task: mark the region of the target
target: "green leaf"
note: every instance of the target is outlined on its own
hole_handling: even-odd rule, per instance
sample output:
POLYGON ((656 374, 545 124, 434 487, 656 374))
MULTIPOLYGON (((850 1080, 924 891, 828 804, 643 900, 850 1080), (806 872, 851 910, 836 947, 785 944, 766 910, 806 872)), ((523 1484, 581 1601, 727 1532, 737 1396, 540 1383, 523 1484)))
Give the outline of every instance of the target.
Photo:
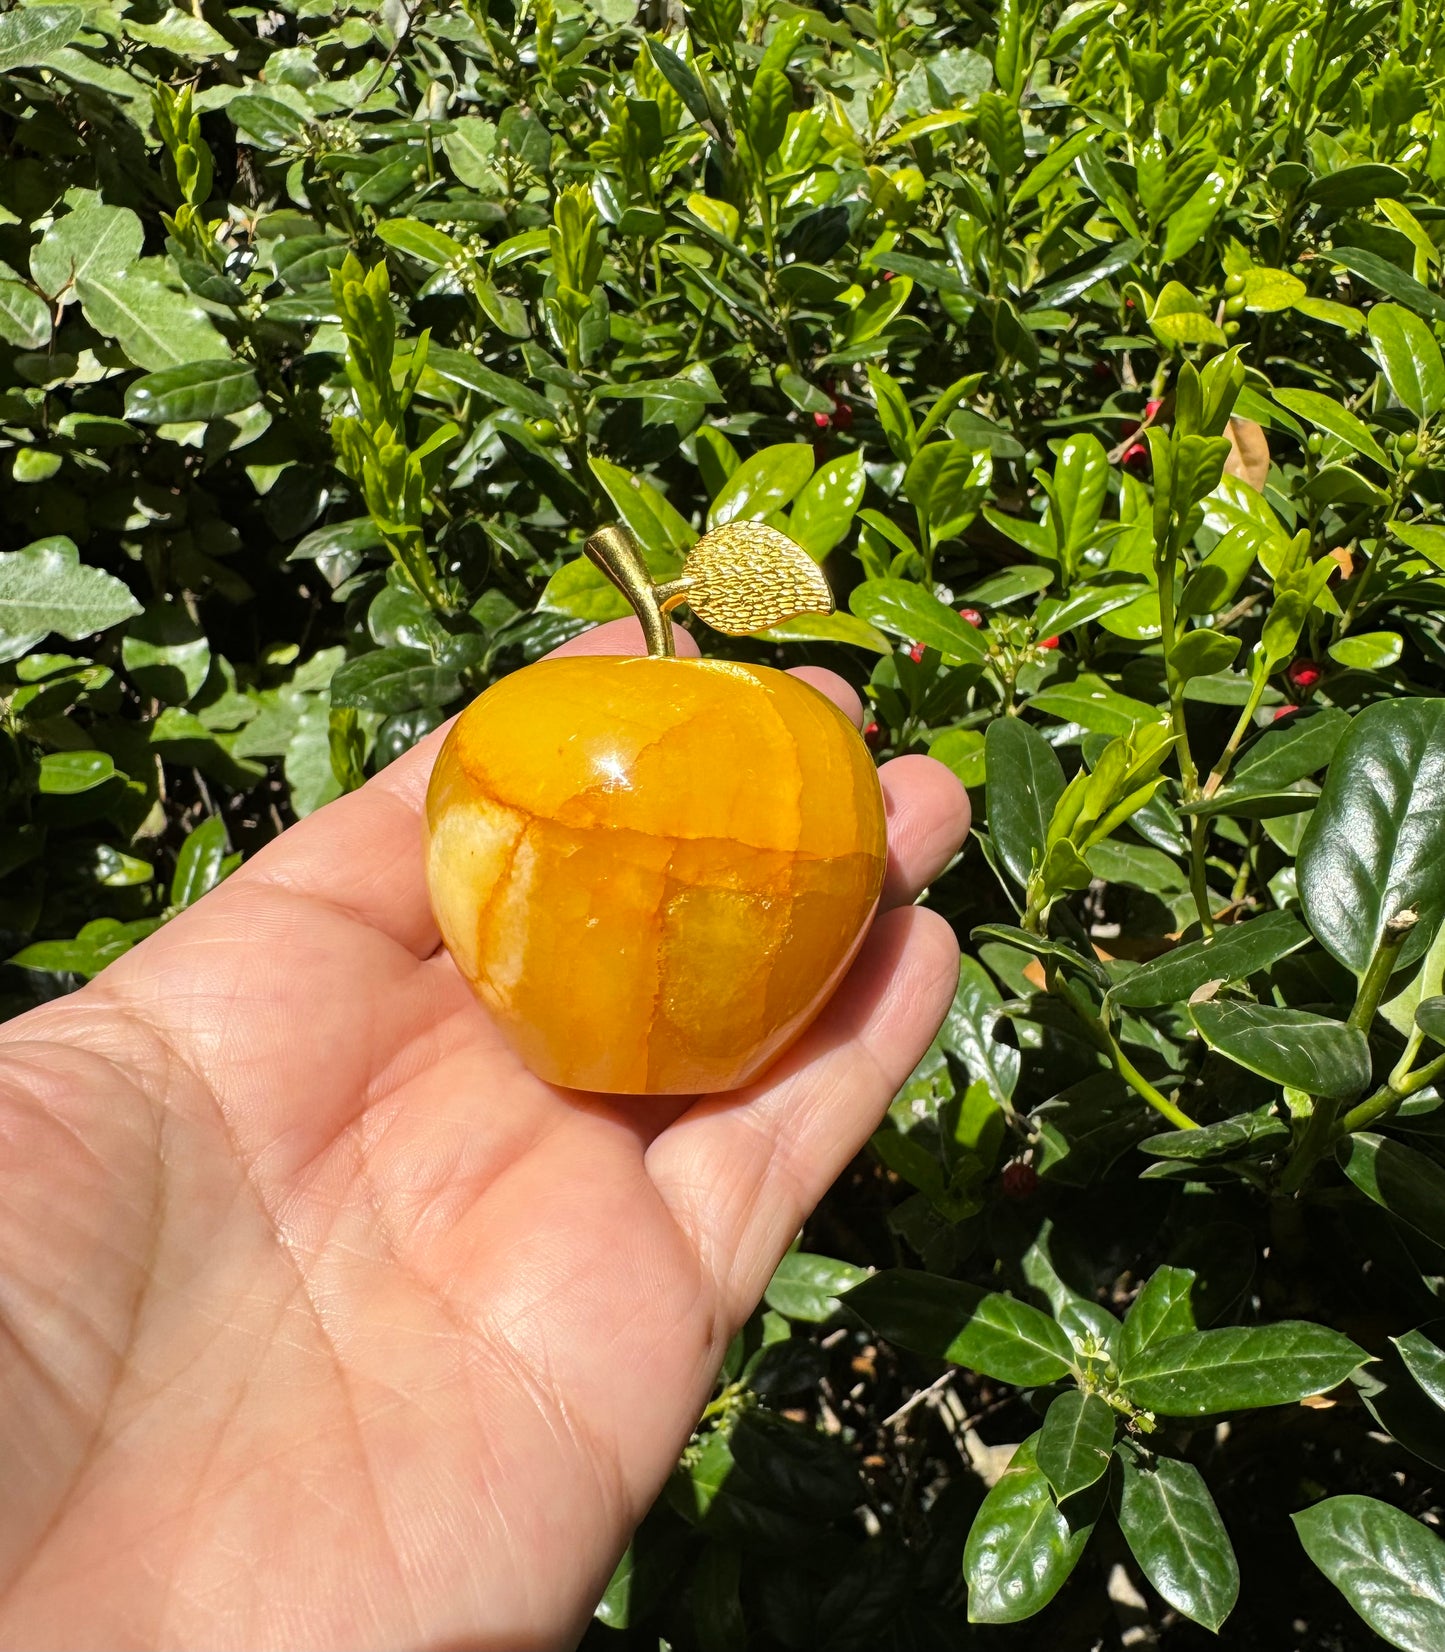
POLYGON ((1165 1132, 1147 1138, 1139 1143, 1140 1150, 1161 1158, 1203 1161, 1236 1156, 1262 1143, 1287 1141, 1291 1135, 1290 1127, 1265 1108, 1255 1112, 1240 1114, 1208 1126, 1165 1132))
POLYGON ((927 521, 935 538, 950 538, 967 526, 983 501, 991 471, 991 461, 968 441, 953 440, 930 443, 917 450, 905 473, 902 485, 904 496, 927 521))
MULTIPOLYGON (((45 345, 51 335, 52 321, 50 308, 40 296, 22 283, 11 279, 0 279, 0 338, 23 349, 38 349, 45 345)), ((17 13, 0 14, 0 21, 17 13)))
POLYGON ((990 840, 1005 868, 1020 886, 1026 886, 1034 869, 1042 864, 1049 823, 1065 785, 1062 767, 1053 749, 1037 730, 1015 717, 998 717, 988 724, 985 734, 990 840))
POLYGON ((44 63, 77 33, 86 19, 85 11, 75 4, 18 7, 0 15, 0 73, 44 63))
POLYGON ((680 569, 681 557, 696 540, 697 534, 650 481, 600 458, 590 457, 589 467, 617 510, 621 519, 641 545, 653 574, 661 578, 674 577, 680 569))
POLYGON ((331 680, 330 695, 333 708, 357 708, 392 715, 412 710, 418 706, 443 707, 460 698, 463 689, 457 669, 438 663, 425 650, 403 647, 386 647, 361 655, 341 666, 331 680))
POLYGON ((177 908, 187 908, 221 881, 228 852, 228 841, 224 818, 213 814, 189 833, 178 855, 170 892, 170 904, 177 908))
POLYGON ((1445 1168, 1421 1151, 1375 1133, 1359 1132, 1341 1139, 1336 1151, 1340 1164, 1353 1184, 1375 1203, 1437 1244, 1445 1243, 1445 1168))
POLYGON ((1395 400, 1422 420, 1445 409, 1445 364, 1440 349, 1427 323, 1411 311, 1392 304, 1378 304, 1371 308, 1367 320, 1371 342, 1395 400))
POLYGON ((86 318, 97 330, 115 338, 127 356, 141 368, 156 370, 229 355, 228 347, 194 297, 169 289, 147 264, 141 262, 122 273, 107 271, 82 277, 77 287, 86 318))
POLYGON ((94 750, 52 752, 41 758, 38 784, 41 794, 71 795, 88 791, 102 784, 116 773, 114 761, 108 754, 94 750))
POLYGON ((928 749, 928 755, 948 767, 966 788, 973 788, 984 784, 986 776, 985 745, 985 734, 979 730, 959 728, 947 730, 932 742, 928 749))
POLYGON ((1243 1067, 1275 1082, 1317 1096, 1341 1099, 1354 1096, 1369 1082, 1371 1067, 1368 1040, 1361 1030, 1323 1016, 1267 1005, 1218 1000, 1190 1006, 1189 1015, 1209 1046, 1243 1067))
POLYGON ((893 1269, 876 1273, 846 1293, 845 1304, 881 1336, 904 1347, 969 1368, 1002 1381, 1027 1387, 1055 1380, 1069 1373, 1075 1356, 1069 1338, 1053 1319, 1027 1304, 1000 1292, 988 1292, 963 1282, 923 1272, 893 1269))
POLYGON ((905 463, 911 462, 916 446, 916 428, 908 401, 901 386, 883 368, 870 364, 867 368, 867 374, 879 421, 894 457, 905 463))
POLYGON ((866 1270, 825 1256, 801 1252, 788 1252, 781 1260, 763 1296, 768 1307, 790 1319, 810 1323, 825 1323, 839 1312, 839 1298, 867 1278, 866 1270))
POLYGON ((1253 267, 1245 271, 1243 295, 1248 310, 1258 313, 1270 313, 1290 309, 1307 291, 1304 281, 1281 269, 1253 267))
POLYGON ((532 419, 552 419, 557 411, 545 397, 518 380, 484 366, 474 357, 464 352, 431 346, 427 354, 427 369, 441 377, 475 390, 501 405, 510 407, 532 419))
POLYGON ((87 923, 73 940, 34 943, 10 958, 8 962, 21 968, 52 972, 72 973, 92 978, 117 957, 123 954, 157 927, 159 919, 142 919, 124 923, 112 918, 102 918, 87 923))
POLYGON ((1305 915, 1316 936, 1333 956, 1360 975, 1367 968, 1392 917, 1413 907, 1419 919, 1405 941, 1396 966, 1402 969, 1425 954, 1445 914, 1445 857, 1438 852, 1445 821, 1445 699, 1401 699, 1379 701, 1359 713, 1337 747, 1320 797, 1304 835, 1297 860, 1298 887, 1305 915))
POLYGON ((1129 1008, 1158 1007, 1184 1001, 1206 983, 1242 980, 1301 947, 1310 939, 1308 933, 1295 917, 1285 912, 1274 912, 1218 930, 1213 938, 1180 946, 1132 972, 1110 991, 1111 1002, 1129 1008))
POLYGON ((1187 1617, 1217 1632, 1237 1600, 1240 1578, 1233 1548, 1205 1482, 1193 1464, 1149 1452, 1132 1441, 1121 1441, 1115 1452, 1120 1468, 1117 1509, 1120 1527, 1140 1569, 1167 1603, 1187 1617))
POLYGON ((389 246, 421 262, 440 267, 470 264, 466 249, 455 239, 427 223, 412 218, 398 218, 383 221, 377 225, 376 233, 389 246))
POLYGON ((1082 128, 1051 148, 1047 154, 1029 171, 1014 190, 1010 203, 1010 212, 1016 212, 1020 206, 1033 199, 1067 172, 1076 158, 1085 148, 1101 139, 1103 128, 1090 125, 1082 128))
POLYGON ((977 130, 995 170, 1002 178, 1008 178, 1020 168, 1025 157, 1024 133, 1017 106, 1004 96, 990 91, 982 94, 978 101, 977 130))
POLYGON ((88 277, 117 276, 123 274, 140 257, 144 231, 140 220, 133 211, 96 202, 85 204, 55 219, 30 255, 30 271, 35 283, 53 299, 63 296, 67 303, 75 297, 77 284, 88 277))
POLYGON ((0 657, 14 660, 53 633, 75 641, 141 613, 141 607, 124 583, 101 570, 81 564, 71 541, 57 538, 38 541, 17 552, 0 553, 0 657))
POLYGON ((585 555, 575 557, 563 565, 548 581, 539 598, 539 608, 567 615, 594 625, 630 616, 633 612, 627 598, 585 555))
POLYGON ((1050 1405, 1036 1443, 1036 1462, 1047 1478, 1059 1502, 1097 1482, 1108 1470, 1115 1433, 1115 1413, 1100 1396, 1076 1388, 1058 1396, 1050 1405))
POLYGON ((892 652, 892 645, 882 633, 850 613, 835 612, 831 614, 807 614, 788 620, 754 635, 765 640, 784 642, 825 642, 863 648, 874 653, 886 655, 892 652))
POLYGON ((160 602, 151 605, 129 625, 122 642, 122 661, 132 682, 142 694, 165 703, 177 704, 193 698, 205 681, 211 664, 211 651, 205 632, 180 603, 160 602))
POLYGON ((1364 1495, 1345 1495, 1330 1498, 1291 1517, 1307 1554, 1375 1634, 1403 1652, 1439 1652, 1445 1613, 1445 1542, 1401 1510, 1364 1495))
POLYGON ((234 51, 236 47, 200 17, 172 8, 163 12, 157 22, 150 24, 140 23, 127 18, 124 25, 126 33, 140 42, 191 60, 200 60, 234 51))
POLYGON ((1325 433, 1335 436, 1355 450, 1387 469, 1391 468, 1388 458, 1364 422, 1334 399, 1318 392, 1288 388, 1273 390, 1272 395, 1276 402, 1325 433))
POLYGON ((1445 1044, 1445 996, 1432 996, 1422 1000, 1417 1006, 1415 1012, 1415 1023, 1421 1030, 1438 1043, 1445 1044))
POLYGON ((965 1546, 963 1568, 968 1587, 968 1618, 974 1623, 1011 1623, 1029 1617, 1048 1604, 1076 1566, 1093 1530, 1092 1518, 1073 1523, 1056 1505, 1049 1483, 1035 1458, 1038 1435, 1020 1445, 1006 1470, 987 1495, 974 1520, 965 1546))
POLYGON ((970 662, 982 659, 987 648, 976 629, 924 587, 910 581, 890 578, 863 582, 850 596, 850 607, 856 616, 891 634, 935 648, 944 654, 970 662))
POLYGON ((1303 1321, 1283 1321, 1263 1327, 1233 1327, 1186 1333, 1152 1342, 1122 1367, 1122 1384, 1131 1402, 1166 1416, 1187 1417, 1292 1403, 1336 1387, 1368 1356, 1347 1338, 1323 1326, 1303 1321))
POLYGON ((1410 192, 1410 180, 1407 174, 1393 166, 1367 162, 1345 166, 1312 181, 1304 193, 1303 200, 1331 212, 1345 211, 1368 204, 1382 197, 1400 200, 1410 192))
POLYGON ((821 464, 795 498, 790 515, 789 532, 819 562, 844 539, 852 523, 866 488, 867 479, 861 449, 821 464))
MULTIPOLYGON (((1391 1339, 1411 1376, 1436 1407, 1445 1410, 1445 1347, 1422 1328, 1391 1339)), ((1438 1333, 1440 1322, 1436 1321, 1431 1328, 1438 1333)))
POLYGON ((1385 670, 1399 661, 1403 652, 1403 638, 1399 632, 1380 631, 1367 633, 1352 633, 1331 646, 1328 650, 1329 657, 1347 668, 1370 671, 1385 670))
POLYGON ((261 399, 261 388, 250 365, 238 360, 220 359, 202 361, 147 374, 131 382, 125 394, 125 416, 134 422, 153 425, 210 421, 246 409, 261 399))
POLYGON ((1135 728, 1164 721, 1166 714, 1159 708, 1121 693, 1097 675, 1086 673, 1071 682, 1051 684, 1033 695, 1028 704, 1065 722, 1073 722, 1092 733, 1114 736, 1127 735, 1135 728))
POLYGON ((307 138, 308 121, 285 102, 256 93, 246 93, 230 100, 226 106, 226 114, 239 133, 262 149, 273 150, 304 144, 307 138))
MULTIPOLYGON (((1431 321, 1445 321, 1445 301, 1388 260, 1366 249, 1349 246, 1334 246, 1328 254, 1329 261, 1363 277, 1369 283, 1431 321)), ((1309 301, 1301 301, 1300 309, 1309 301)))
POLYGON ((1129 1309, 1116 1339, 1115 1356, 1122 1369, 1137 1362, 1145 1350, 1154 1344, 1173 1337, 1194 1332, 1197 1328, 1191 1300, 1196 1275, 1190 1269, 1165 1266, 1156 1269, 1140 1289, 1129 1309))
POLYGON ((748 100, 746 122, 747 134, 759 161, 766 162, 776 152, 783 140, 792 106, 792 91, 786 75, 780 68, 764 67, 755 77, 748 100))
POLYGON ((800 492, 813 474, 814 463, 811 446, 804 443, 786 443, 763 448, 735 470, 712 503, 708 516, 708 527, 713 528, 731 521, 763 518, 787 506, 800 492))

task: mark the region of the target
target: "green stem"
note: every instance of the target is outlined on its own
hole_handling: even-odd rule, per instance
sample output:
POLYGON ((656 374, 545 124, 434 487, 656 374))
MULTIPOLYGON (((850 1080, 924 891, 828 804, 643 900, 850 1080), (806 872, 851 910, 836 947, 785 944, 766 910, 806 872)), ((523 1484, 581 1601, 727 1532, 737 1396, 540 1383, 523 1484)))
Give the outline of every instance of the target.
POLYGON ((1054 967, 1046 963, 1046 981, 1050 989, 1072 1009, 1091 1041, 1109 1061, 1121 1078, 1150 1106, 1178 1129, 1190 1130, 1199 1128, 1196 1122, 1165 1096, 1139 1072, 1112 1034, 1102 1023, 1089 1005, 1080 998, 1054 967))
POLYGON ((1340 1122, 1338 1136, 1352 1134, 1389 1115, 1405 1100, 1432 1083, 1445 1072, 1445 1053, 1434 1058, 1423 1067, 1385 1085, 1346 1114, 1340 1122))

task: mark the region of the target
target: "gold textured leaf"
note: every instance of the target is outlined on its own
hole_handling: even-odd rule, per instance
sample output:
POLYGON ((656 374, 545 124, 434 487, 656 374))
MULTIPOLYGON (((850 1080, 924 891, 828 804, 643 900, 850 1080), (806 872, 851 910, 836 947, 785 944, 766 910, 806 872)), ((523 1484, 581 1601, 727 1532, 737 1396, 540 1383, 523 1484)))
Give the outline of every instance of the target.
POLYGON ((803 548, 781 531, 759 521, 732 521, 704 535, 689 551, 679 585, 685 587, 685 599, 694 613, 711 627, 728 635, 744 635, 763 630, 805 613, 832 614, 834 607, 832 595, 820 568, 803 548))

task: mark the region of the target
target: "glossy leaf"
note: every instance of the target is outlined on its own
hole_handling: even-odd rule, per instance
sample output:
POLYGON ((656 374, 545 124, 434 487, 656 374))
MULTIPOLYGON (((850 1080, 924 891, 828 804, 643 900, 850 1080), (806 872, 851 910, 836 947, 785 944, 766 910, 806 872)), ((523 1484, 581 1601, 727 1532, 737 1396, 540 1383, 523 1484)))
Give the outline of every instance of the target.
POLYGON ((1445 1347, 1438 1338, 1445 1330, 1437 1320, 1429 1327, 1414 1330, 1401 1337, 1390 1338, 1410 1375, 1436 1407, 1445 1412, 1445 1347))
POLYGON ((764 1294, 768 1307, 790 1319, 807 1323, 823 1323, 833 1318, 839 1310, 839 1298, 862 1282, 867 1270, 828 1257, 804 1252, 789 1252, 780 1261, 764 1294))
POLYGON ((1191 1269, 1166 1266, 1156 1269, 1144 1283, 1130 1306, 1116 1340, 1115 1353, 1119 1365, 1126 1369, 1137 1362, 1145 1350, 1155 1343, 1197 1330, 1191 1298, 1196 1276, 1191 1269))
POLYGON ((0 16, 0 73, 35 64, 42 64, 72 38, 82 26, 84 15, 68 5, 37 5, 14 9, 0 16))
POLYGON ((1120 1469, 1117 1510, 1120 1528, 1140 1569, 1163 1598, 1180 1613, 1217 1632, 1237 1601, 1240 1578, 1233 1547, 1202 1476, 1193 1464, 1151 1452, 1126 1439, 1115 1450, 1120 1469))
POLYGON ((229 846, 224 819, 218 815, 211 815, 189 833, 178 854, 170 889, 170 904, 179 910, 188 907, 218 884, 222 879, 229 846))
POLYGON ((1364 1195, 1437 1244, 1445 1244, 1445 1169, 1423 1151, 1375 1133, 1360 1132, 1344 1137, 1336 1151, 1346 1175, 1364 1195))
POLYGON ((1367 969, 1390 918, 1414 908, 1419 918, 1400 951, 1398 967, 1404 967, 1424 954, 1445 916, 1445 859, 1437 850, 1445 826, 1445 699, 1401 699, 1381 701, 1361 711, 1337 747, 1321 794, 1300 847, 1297 866, 1301 902, 1312 930, 1331 954, 1358 974, 1367 969))
POLYGON ((102 784, 116 774, 115 763, 108 753, 92 750, 52 752, 40 758, 39 791, 43 794, 67 796, 88 791, 102 784))
POLYGON ((1396 401, 1423 420, 1445 408, 1445 366, 1439 346, 1426 322, 1411 311, 1389 303, 1374 306, 1367 317, 1371 343, 1396 401))
POLYGON ((260 401, 261 388, 249 363, 217 358, 147 374, 133 381, 126 389, 125 412, 128 419, 141 424, 162 424, 206 421, 242 411, 260 401))
POLYGON ((1156 1007, 1183 1001, 1207 983, 1240 980, 1266 968, 1307 943, 1309 934, 1292 914, 1275 911, 1247 921, 1220 928, 1213 938, 1179 946, 1135 970, 1110 990, 1111 1002, 1130 1008, 1156 1007))
POLYGON ((1026 885, 1033 870, 1042 864, 1049 823, 1065 785, 1062 767, 1052 748, 1035 729, 1018 718, 997 718, 988 725, 984 741, 989 782, 989 820, 991 841, 1003 865, 1020 886, 1026 885))
POLYGON ((1034 1458, 1038 1435, 1020 1445, 1004 1474, 990 1490, 971 1527, 964 1552, 964 1575, 968 1585, 968 1617, 974 1623, 1009 1623, 1028 1618, 1048 1604, 1076 1566, 1092 1532, 1093 1521, 1073 1525, 1056 1504, 1050 1485, 1034 1458))
POLYGON ((732 475, 712 503, 708 516, 708 526, 712 528, 734 520, 761 518, 788 505, 809 481, 814 469, 812 450, 805 444, 781 444, 765 448, 743 463, 732 475))
POLYGON ((1360 418, 1331 397, 1312 391, 1287 388, 1272 391, 1275 401, 1325 433, 1337 437, 1353 449, 1385 468, 1390 468, 1389 460, 1370 430, 1360 418))
POLYGON ((139 614, 142 608, 123 582, 102 570, 80 563, 72 542, 58 538, 39 541, 19 551, 0 554, 0 655, 14 659, 52 632, 74 641, 139 614))
POLYGON ((977 630, 946 604, 919 585, 899 579, 865 581, 850 595, 849 604, 853 614, 882 630, 910 641, 918 642, 965 661, 982 659, 986 645, 977 630))
POLYGON ((1343 1023, 1306 1012, 1232 1001, 1215 1001, 1190 1006, 1190 1017, 1210 1047, 1264 1078, 1315 1095, 1346 1099, 1358 1093, 1369 1082, 1371 1067, 1368 1041, 1362 1032, 1343 1023))
POLYGON ((1331 1497, 1293 1516, 1295 1526, 1307 1554, 1373 1631, 1402 1652, 1438 1652, 1442 1625, 1445 1621, 1445 1542, 1405 1512, 1360 1494, 1331 1497))
POLYGON ((1292 1403, 1337 1386, 1368 1356, 1351 1341, 1329 1328, 1303 1321, 1283 1321, 1268 1326, 1215 1329, 1175 1335, 1149 1344, 1122 1368, 1123 1387, 1132 1401, 1162 1415, 1186 1417, 1292 1403))
POLYGON ((1006 1382, 1029 1386, 1058 1379, 1068 1373, 1075 1357, 1068 1337, 1052 1318, 1029 1305, 1000 1292, 988 1292, 960 1281, 901 1268, 878 1272, 848 1292, 843 1301, 879 1335, 902 1346, 967 1367, 1006 1382))
POLYGON ((1059 1502, 1096 1483, 1108 1470, 1115 1433, 1116 1414, 1101 1397, 1076 1388, 1058 1396, 1051 1404, 1035 1443, 1035 1458, 1059 1502))

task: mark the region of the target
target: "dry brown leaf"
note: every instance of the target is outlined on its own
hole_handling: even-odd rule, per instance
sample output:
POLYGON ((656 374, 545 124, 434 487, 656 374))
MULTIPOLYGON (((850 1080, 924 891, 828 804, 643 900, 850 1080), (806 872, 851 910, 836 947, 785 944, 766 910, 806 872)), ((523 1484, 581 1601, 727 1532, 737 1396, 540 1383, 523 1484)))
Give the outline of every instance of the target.
POLYGON ((1231 415, 1226 431, 1232 449, 1223 466, 1225 473, 1236 477, 1258 492, 1263 491, 1270 464, 1270 449, 1263 429, 1257 422, 1231 415))
POLYGON ((1327 553, 1339 566, 1341 573, 1341 582, 1351 579, 1354 569, 1354 559, 1348 547, 1340 546, 1332 549, 1327 553))

